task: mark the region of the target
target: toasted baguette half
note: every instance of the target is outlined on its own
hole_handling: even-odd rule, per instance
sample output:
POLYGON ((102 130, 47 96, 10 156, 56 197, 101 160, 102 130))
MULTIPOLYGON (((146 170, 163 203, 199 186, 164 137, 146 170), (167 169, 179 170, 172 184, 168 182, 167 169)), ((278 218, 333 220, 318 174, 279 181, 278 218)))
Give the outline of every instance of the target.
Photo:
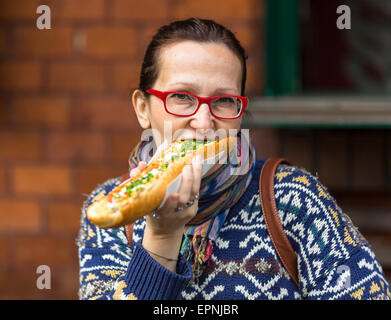
POLYGON ((125 181, 115 188, 105 196, 97 197, 93 203, 87 208, 87 216, 90 221, 97 226, 103 228, 117 228, 124 225, 132 223, 158 208, 165 196, 167 186, 182 173, 184 166, 192 163, 192 159, 197 155, 201 155, 205 161, 224 151, 225 158, 236 147, 237 140, 234 136, 217 141, 207 142, 199 142, 190 140, 182 141, 175 141, 150 162, 145 169, 140 172, 135 176, 125 181))

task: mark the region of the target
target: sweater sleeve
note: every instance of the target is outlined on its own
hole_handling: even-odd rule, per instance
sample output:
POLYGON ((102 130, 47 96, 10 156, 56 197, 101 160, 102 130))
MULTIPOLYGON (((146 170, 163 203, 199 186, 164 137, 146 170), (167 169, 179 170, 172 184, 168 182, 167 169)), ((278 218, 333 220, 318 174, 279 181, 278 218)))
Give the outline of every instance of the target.
POLYGON ((391 299, 390 289, 381 267, 370 245, 353 224, 349 217, 345 214, 324 186, 314 176, 302 169, 285 165, 278 168, 275 178, 275 191, 278 210, 284 229, 298 257, 298 265, 300 288, 303 298, 312 299, 325 299, 329 300, 340 299, 366 300, 375 299, 391 299))
POLYGON ((106 229, 98 228, 89 221, 86 215, 86 209, 93 200, 95 196, 105 194, 112 189, 117 181, 112 180, 95 189, 83 206, 80 231, 77 241, 79 257, 79 299, 120 300, 126 299, 135 300, 164 300, 179 299, 180 293, 191 279, 192 273, 190 265, 183 257, 179 257, 176 272, 172 272, 161 265, 148 254, 140 244, 130 247, 127 240, 124 228, 106 229))

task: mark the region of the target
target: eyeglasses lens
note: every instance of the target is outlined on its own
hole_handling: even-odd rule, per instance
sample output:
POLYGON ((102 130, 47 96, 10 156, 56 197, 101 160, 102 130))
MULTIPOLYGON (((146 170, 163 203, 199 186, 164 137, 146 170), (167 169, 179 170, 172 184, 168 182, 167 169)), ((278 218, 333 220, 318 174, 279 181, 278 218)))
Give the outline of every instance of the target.
MULTIPOLYGON (((193 96, 181 93, 172 93, 167 96, 166 101, 166 106, 169 112, 178 115, 186 116, 194 113, 198 105, 198 99, 193 96)), ((210 105, 214 114, 218 117, 229 118, 233 118, 237 116, 240 112, 242 107, 242 100, 236 97, 231 97, 219 97, 211 101, 210 105)))
POLYGON ((220 97, 211 101, 211 106, 213 113, 217 116, 227 118, 234 118, 240 113, 242 105, 241 99, 240 99, 236 97, 220 97))

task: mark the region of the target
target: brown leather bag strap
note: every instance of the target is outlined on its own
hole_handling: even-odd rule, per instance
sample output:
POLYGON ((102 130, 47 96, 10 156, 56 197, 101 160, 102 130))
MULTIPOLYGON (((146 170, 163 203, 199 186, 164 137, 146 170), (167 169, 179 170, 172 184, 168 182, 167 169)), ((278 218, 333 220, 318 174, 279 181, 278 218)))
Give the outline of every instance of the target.
POLYGON ((297 257, 283 229, 278 213, 276 205, 274 189, 274 178, 276 170, 279 164, 284 163, 289 164, 289 162, 282 158, 269 158, 262 167, 259 183, 260 199, 265 222, 269 235, 277 253, 283 265, 291 277, 295 284, 299 287, 297 263, 297 257))

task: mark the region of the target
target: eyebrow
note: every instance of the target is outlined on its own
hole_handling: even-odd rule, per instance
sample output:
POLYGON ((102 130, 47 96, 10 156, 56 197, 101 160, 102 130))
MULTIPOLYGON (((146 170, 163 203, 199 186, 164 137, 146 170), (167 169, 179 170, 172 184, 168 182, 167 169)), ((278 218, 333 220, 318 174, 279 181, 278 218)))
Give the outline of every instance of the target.
MULTIPOLYGON (((175 83, 170 83, 169 82, 168 87, 174 87, 178 86, 179 87, 183 87, 187 89, 191 89, 199 92, 200 91, 200 87, 197 85, 193 83, 183 82, 173 82, 175 83)), ((219 87, 214 91, 214 95, 216 95, 219 93, 228 91, 232 91, 236 90, 234 88, 224 87, 219 87)), ((232 94, 231 92, 230 94, 232 94)))
POLYGON ((192 83, 182 82, 173 82, 175 83, 170 83, 169 82, 168 87, 182 87, 198 90, 200 89, 198 85, 192 83))

